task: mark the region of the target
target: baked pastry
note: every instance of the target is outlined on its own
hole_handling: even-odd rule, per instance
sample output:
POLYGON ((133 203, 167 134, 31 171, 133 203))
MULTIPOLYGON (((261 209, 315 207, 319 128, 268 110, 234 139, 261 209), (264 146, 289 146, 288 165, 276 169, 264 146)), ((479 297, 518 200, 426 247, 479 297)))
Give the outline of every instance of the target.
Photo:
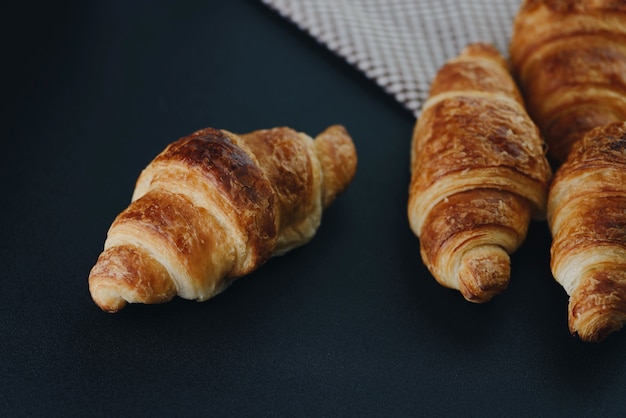
POLYGON ((512 70, 524 95, 528 112, 539 127, 549 146, 548 153, 556 164, 560 164, 566 157, 573 143, 582 137, 591 128, 626 119, 626 2, 621 0, 525 0, 515 17, 510 48, 512 70))
POLYGON ((412 142, 411 167, 412 175, 409 193, 408 214, 411 227, 420 240, 422 259, 436 280, 444 286, 459 290, 466 299, 473 302, 486 302, 506 288, 510 278, 510 254, 518 248, 525 238, 531 219, 544 219, 548 185, 552 173, 544 152, 544 145, 537 128, 525 111, 521 96, 506 67, 506 62, 493 46, 479 43, 470 45, 440 69, 432 84, 429 98, 424 105, 415 127, 412 142))
POLYGON ((549 194, 547 217, 553 237, 551 249, 551 269, 556 280, 562 285, 569 296, 569 310, 568 319, 570 331, 585 341, 601 341, 609 334, 621 328, 626 320, 626 121, 595 128, 574 145, 568 158, 556 172, 549 194))
POLYGON ((270 258, 308 242, 314 235, 320 223, 322 212, 351 181, 356 170, 356 154, 353 142, 344 127, 337 125, 328 128, 315 139, 288 128, 278 128, 237 135, 228 131, 209 128, 198 131, 171 144, 144 169, 137 180, 131 204, 116 217, 109 230, 103 250, 89 276, 89 288, 93 299, 104 311, 115 312, 123 308, 126 303, 159 303, 168 301, 177 295, 186 299, 204 301, 222 291, 235 279, 251 272, 270 258))

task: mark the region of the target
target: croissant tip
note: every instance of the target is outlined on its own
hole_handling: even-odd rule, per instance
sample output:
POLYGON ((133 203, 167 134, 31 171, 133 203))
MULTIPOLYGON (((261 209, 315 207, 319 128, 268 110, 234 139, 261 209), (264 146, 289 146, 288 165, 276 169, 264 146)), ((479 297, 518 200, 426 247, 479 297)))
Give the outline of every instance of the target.
POLYGON ((496 47, 492 43, 484 42, 476 42, 466 45, 460 54, 463 55, 475 55, 482 56, 495 57, 499 58, 499 53, 496 47))
POLYGON ((489 301, 495 296, 501 293, 508 287, 510 276, 510 259, 508 254, 502 247, 494 245, 485 245, 468 250, 464 255, 461 261, 461 266, 459 270, 459 280, 460 290, 463 296, 467 301, 475 303, 484 303, 489 301))
POLYGON ((611 334, 621 329, 626 323, 626 284, 624 284, 624 273, 620 268, 615 269, 594 269, 590 275, 584 277, 571 295, 568 304, 568 325, 571 333, 583 341, 592 342, 598 342, 603 340, 611 334))
POLYGON ((95 287, 97 288, 91 289, 92 299, 100 309, 106 312, 111 313, 115 313, 126 307, 127 301, 121 297, 119 293, 114 291, 110 289, 106 289, 95 287))
POLYGON ((570 332, 573 336, 578 337, 581 341, 595 343, 602 342, 610 335, 620 330, 626 321, 626 317, 613 315, 612 313, 607 313, 603 314, 596 312, 591 312, 587 314, 576 318, 570 317, 569 322, 569 326, 570 332))
POLYGON ((334 132, 344 135, 349 135, 347 130, 344 125, 340 124, 332 124, 334 125, 330 125, 321 133, 334 132))
POLYGON ((604 341, 608 336, 618 331, 622 328, 622 324, 612 325, 602 326, 592 329, 578 330, 574 328, 570 328, 570 333, 584 342, 597 343, 604 341))
POLYGON ((324 208, 328 207, 340 193, 344 191, 352 181, 356 173, 357 161, 357 155, 355 146, 350 135, 344 126, 340 125, 332 125, 328 127, 315 138, 315 144, 318 157, 321 163, 324 176, 322 203, 324 208))

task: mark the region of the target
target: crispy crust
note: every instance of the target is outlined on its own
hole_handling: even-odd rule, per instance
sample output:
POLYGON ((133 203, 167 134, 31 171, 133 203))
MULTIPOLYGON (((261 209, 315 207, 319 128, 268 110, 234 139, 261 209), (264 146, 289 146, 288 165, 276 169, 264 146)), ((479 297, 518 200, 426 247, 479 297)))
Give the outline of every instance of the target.
POLYGON ((445 286, 460 290, 466 300, 483 303, 507 287, 510 275, 509 256, 524 240, 531 217, 544 218, 548 183, 551 172, 537 128, 526 113, 520 95, 501 55, 491 45, 473 44, 439 70, 431 88, 431 95, 424 106, 413 135, 408 213, 412 230, 420 238, 422 259, 437 281, 445 286))
POLYGON ((89 275, 90 291, 95 302, 105 311, 116 312, 127 303, 162 303, 176 296, 203 301, 224 290, 232 280, 256 269, 273 255, 281 254, 310 240, 319 226, 323 205, 328 205, 352 180, 356 167, 356 151, 345 129, 334 125, 319 136, 324 145, 319 150, 313 138, 288 128, 277 128, 238 135, 226 131, 209 128, 198 131, 171 144, 144 169, 138 179, 131 204, 116 217, 109 231, 104 250, 89 275))
POLYGON ((510 48, 512 70, 521 87, 530 114, 540 128, 548 143, 550 156, 559 164, 563 162, 574 143, 592 128, 626 119, 626 2, 614 0, 584 0, 552 1, 526 0, 521 6, 515 19, 510 48))
POLYGON ((620 122, 593 129, 574 146, 570 155, 557 172, 550 190, 548 209, 548 220, 554 238, 551 249, 551 267, 555 278, 564 288, 570 297, 569 310, 569 326, 571 331, 585 341, 600 341, 621 327, 626 319, 626 123, 620 122))

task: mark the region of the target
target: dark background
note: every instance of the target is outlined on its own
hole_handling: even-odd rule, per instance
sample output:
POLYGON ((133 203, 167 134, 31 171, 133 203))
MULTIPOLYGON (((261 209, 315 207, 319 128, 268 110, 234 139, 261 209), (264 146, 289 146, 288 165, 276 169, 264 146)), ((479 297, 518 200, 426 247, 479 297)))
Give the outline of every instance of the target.
POLYGON ((484 306, 465 302, 458 292, 439 287, 421 263, 418 240, 411 234, 406 217, 412 115, 361 74, 258 1, 94 1, 26 2, 3 6, 3 93, 1 170, 0 270, 2 274, 0 313, 0 414, 84 416, 134 415, 279 416, 503 416, 615 416, 624 414, 626 333, 614 334, 601 344, 584 344, 567 333, 567 296, 549 272, 549 233, 545 223, 533 223, 525 245, 512 256, 512 282, 506 292, 484 306), (87 276, 100 252, 111 221, 128 203, 139 171, 169 143, 207 125, 239 132, 284 125, 315 135, 335 122, 343 124, 353 136, 359 156, 358 172, 351 186, 324 215, 321 228, 311 243, 271 261, 215 298, 203 303, 179 300, 159 306, 130 306, 117 314, 104 314, 90 299, 87 276))

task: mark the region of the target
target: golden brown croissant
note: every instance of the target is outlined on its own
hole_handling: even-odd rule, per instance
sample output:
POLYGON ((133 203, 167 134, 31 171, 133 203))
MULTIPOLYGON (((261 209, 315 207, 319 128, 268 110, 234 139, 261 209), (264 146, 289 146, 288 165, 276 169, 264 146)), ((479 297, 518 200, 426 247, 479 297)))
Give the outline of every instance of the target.
POLYGON ((89 276, 89 287, 93 299, 104 311, 114 312, 120 310, 127 303, 159 303, 171 300, 174 296, 203 301, 222 291, 231 281, 256 269, 273 255, 281 254, 310 240, 319 226, 322 212, 351 181, 356 170, 356 152, 351 139, 343 127, 336 125, 328 128, 315 139, 288 128, 278 128, 237 135, 227 131, 209 128, 198 131, 171 144, 148 165, 139 176, 130 205, 114 221, 108 233, 104 249, 89 276))
POLYGON ((510 255, 523 242, 531 219, 544 218, 548 184, 551 173, 538 130, 525 111, 521 97, 501 55, 491 45, 473 44, 440 69, 432 85, 429 98, 424 105, 413 134, 411 165, 412 176, 409 194, 408 214, 412 230, 420 239, 422 259, 437 281, 447 287, 458 289, 468 301, 485 302, 506 288, 510 277, 510 255))
POLYGON ((523 92, 529 113, 539 127, 549 146, 548 152, 558 165, 565 159, 573 143, 583 136, 591 128, 626 119, 626 0, 525 0, 515 18, 510 50, 512 70, 523 92))
POLYGON ((568 318, 570 331, 585 341, 599 341, 620 328, 626 321, 626 123, 620 122, 593 129, 574 145, 568 158, 556 173, 549 192, 548 211, 548 221, 554 238, 551 249, 551 267, 554 277, 564 288, 570 297, 568 318))

